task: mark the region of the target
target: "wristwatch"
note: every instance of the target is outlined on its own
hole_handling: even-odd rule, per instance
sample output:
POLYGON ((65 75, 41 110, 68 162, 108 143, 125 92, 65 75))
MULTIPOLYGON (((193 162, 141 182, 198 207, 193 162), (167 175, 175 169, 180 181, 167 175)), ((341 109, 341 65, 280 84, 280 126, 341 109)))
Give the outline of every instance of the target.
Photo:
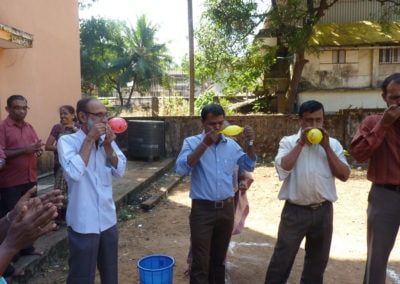
POLYGON ((254 140, 247 140, 246 143, 247 146, 253 146, 254 142, 254 140))

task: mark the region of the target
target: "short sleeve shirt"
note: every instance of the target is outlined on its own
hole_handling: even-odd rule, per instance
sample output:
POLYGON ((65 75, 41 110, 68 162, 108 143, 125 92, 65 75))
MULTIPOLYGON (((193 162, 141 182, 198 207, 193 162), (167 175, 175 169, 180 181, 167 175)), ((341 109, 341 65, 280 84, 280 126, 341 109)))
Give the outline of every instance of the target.
MULTIPOLYGON (((9 158, 8 156, 6 165, 0 172, 0 188, 6 188, 33 182, 37 182, 37 160, 34 154, 28 154, 20 155, 9 158)), ((20 128, 9 116, 0 123, 0 144, 3 148, 3 150, 12 150, 26 147, 34 143, 39 139, 32 125, 26 122, 20 128)))

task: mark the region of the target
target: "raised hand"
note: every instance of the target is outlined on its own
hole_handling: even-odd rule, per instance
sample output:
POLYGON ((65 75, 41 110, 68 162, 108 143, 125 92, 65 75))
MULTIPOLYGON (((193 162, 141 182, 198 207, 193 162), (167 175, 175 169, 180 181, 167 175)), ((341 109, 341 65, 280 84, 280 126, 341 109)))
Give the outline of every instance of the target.
POLYGON ((33 198, 28 201, 21 209, 12 221, 2 245, 13 251, 16 253, 28 245, 32 243, 41 236, 53 230, 56 225, 52 221, 58 215, 56 206, 50 203, 43 205, 39 198, 33 198))

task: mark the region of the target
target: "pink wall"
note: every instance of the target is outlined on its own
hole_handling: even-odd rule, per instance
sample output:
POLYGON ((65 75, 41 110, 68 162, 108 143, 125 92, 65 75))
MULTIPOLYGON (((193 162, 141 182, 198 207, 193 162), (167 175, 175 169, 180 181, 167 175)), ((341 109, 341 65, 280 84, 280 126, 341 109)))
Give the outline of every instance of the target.
POLYGON ((75 108, 77 100, 81 99, 80 84, 80 58, 78 0, 3 0, 0 6, 0 22, 5 25, 13 27, 33 35, 33 47, 20 49, 0 49, 0 118, 4 119, 8 114, 5 110, 6 100, 11 94, 20 94, 26 97, 30 108, 26 120, 33 125, 41 139, 45 142, 53 125, 58 122, 58 107, 64 104, 72 104, 75 108))

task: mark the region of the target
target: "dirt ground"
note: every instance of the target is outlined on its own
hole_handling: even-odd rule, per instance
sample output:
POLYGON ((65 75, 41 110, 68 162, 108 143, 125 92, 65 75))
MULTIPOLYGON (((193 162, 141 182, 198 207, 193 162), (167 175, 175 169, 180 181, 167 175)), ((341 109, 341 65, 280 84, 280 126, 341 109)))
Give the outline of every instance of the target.
MULTIPOLYGON (((187 267, 186 258, 189 245, 189 234, 188 217, 190 209, 190 200, 188 196, 189 181, 187 178, 169 193, 168 197, 163 200, 155 207, 149 211, 144 211, 136 206, 124 213, 128 220, 120 223, 119 260, 119 271, 120 283, 139 283, 139 275, 137 263, 140 258, 152 254, 165 254, 171 256, 175 259, 174 273, 174 284, 189 283, 189 278, 183 274, 187 267)), ((275 169, 270 166, 258 166, 253 174, 254 181, 247 193, 250 206, 250 212, 245 224, 245 228, 241 234, 233 236, 227 259, 227 283, 264 283, 265 274, 274 246, 283 202, 277 199, 280 184, 275 169)), ((353 169, 351 177, 347 182, 336 181, 339 199, 334 206, 334 230, 329 263, 325 275, 325 283, 362 283, 363 272, 366 255, 366 217, 367 197, 370 184, 365 178, 365 171, 353 169)), ((400 240, 398 240, 392 252, 388 268, 387 283, 400 283, 400 240)), ((299 283, 303 262, 304 253, 302 245, 293 267, 288 283, 299 283)), ((65 283, 65 279, 59 282, 54 280, 62 278, 60 272, 51 271, 45 275, 46 282, 41 276, 41 283, 65 283)), ((98 276, 95 282, 100 283, 98 276)))

